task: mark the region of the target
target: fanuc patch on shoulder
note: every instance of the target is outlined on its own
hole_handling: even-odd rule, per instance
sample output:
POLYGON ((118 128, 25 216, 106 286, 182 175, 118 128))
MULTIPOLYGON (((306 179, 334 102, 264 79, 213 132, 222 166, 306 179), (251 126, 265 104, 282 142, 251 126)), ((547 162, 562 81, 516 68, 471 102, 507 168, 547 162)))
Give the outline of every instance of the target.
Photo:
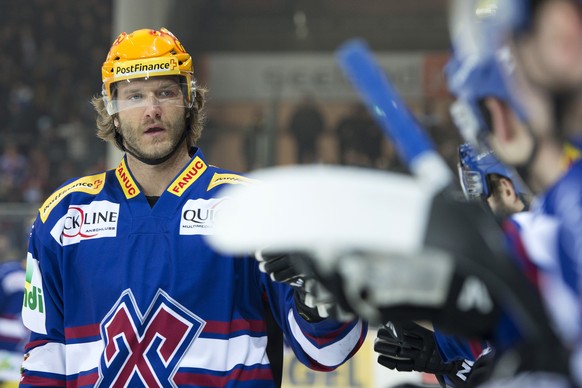
POLYGON ((196 156, 190 163, 187 167, 170 185, 167 191, 179 197, 205 172, 208 167, 204 161, 200 157, 196 156))
POLYGON ((137 184, 134 180, 129 172, 124 159, 123 158, 115 171, 115 174, 124 193, 127 199, 135 198, 140 192, 139 188, 137 184))
POLYGON ((100 192, 104 185, 106 173, 105 172, 99 174, 80 178, 54 192, 42 205, 39 209, 40 217, 43 223, 45 222, 53 208, 68 194, 74 192, 82 192, 90 194, 96 194, 100 192))
POLYGON ((237 174, 227 173, 214 173, 208 186, 207 191, 211 190, 213 188, 223 184, 247 184, 257 182, 254 180, 237 174))

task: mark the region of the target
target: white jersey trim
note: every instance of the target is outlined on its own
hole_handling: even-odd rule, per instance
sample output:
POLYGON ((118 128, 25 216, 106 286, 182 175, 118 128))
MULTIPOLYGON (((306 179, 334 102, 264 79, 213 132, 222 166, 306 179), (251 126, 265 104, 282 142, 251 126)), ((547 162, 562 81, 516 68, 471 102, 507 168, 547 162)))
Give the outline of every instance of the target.
POLYGON ((254 337, 243 335, 226 340, 222 340, 203 338, 197 338, 186 353, 180 363, 180 367, 193 368, 198 368, 216 371, 228 371, 241 364, 249 366, 258 364, 269 365, 269 360, 266 353, 267 337, 254 337), (203 352, 197 351, 203 348, 203 352))
MULTIPOLYGON (((182 359, 179 368, 197 368, 216 371, 228 371, 241 364, 250 366, 258 364, 269 365, 269 360, 266 353, 267 337, 254 337, 243 335, 226 340, 202 338, 197 338, 182 359)), ((30 355, 23 365, 27 370, 67 375, 74 375, 91 370, 98 367, 104 348, 103 342, 101 340, 88 343, 66 345, 57 343, 49 343, 30 350, 30 355), (67 361, 66 372, 63 368, 62 362, 65 358, 65 352, 67 361)))
POLYGON ((47 344, 40 346, 34 348, 28 352, 29 357, 26 357, 22 365, 24 369, 34 371, 52 373, 63 375, 65 375, 65 364, 62 362, 65 358, 65 345, 58 343, 47 343, 47 344))
POLYGON ((327 346, 318 348, 310 342, 301 330, 295 318, 293 310, 289 310, 288 321, 294 337, 308 356, 322 365, 329 367, 335 367, 343 363, 361 338, 362 325, 361 319, 344 338, 327 346))

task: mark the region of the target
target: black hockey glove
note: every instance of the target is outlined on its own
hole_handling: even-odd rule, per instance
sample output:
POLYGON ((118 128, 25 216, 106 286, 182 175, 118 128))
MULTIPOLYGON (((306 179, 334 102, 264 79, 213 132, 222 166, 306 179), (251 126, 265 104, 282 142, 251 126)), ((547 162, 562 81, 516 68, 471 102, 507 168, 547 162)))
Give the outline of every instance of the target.
POLYGON ((314 278, 309 266, 305 255, 296 253, 284 254, 265 254, 261 251, 257 251, 254 256, 259 262, 259 269, 270 276, 271 280, 288 284, 293 288, 297 308, 301 316, 309 322, 315 322, 320 321, 331 316, 337 319, 344 320, 354 319, 354 315, 344 312, 336 302, 332 294, 326 289, 314 278))
POLYGON ((390 369, 409 372, 414 371, 436 374, 442 386, 446 386, 442 377, 447 376, 449 381, 453 382, 453 387, 465 387, 473 362, 465 360, 458 360, 451 362, 445 362, 439 354, 433 332, 413 322, 389 322, 379 329, 374 345, 374 350, 379 353, 378 363, 390 369))

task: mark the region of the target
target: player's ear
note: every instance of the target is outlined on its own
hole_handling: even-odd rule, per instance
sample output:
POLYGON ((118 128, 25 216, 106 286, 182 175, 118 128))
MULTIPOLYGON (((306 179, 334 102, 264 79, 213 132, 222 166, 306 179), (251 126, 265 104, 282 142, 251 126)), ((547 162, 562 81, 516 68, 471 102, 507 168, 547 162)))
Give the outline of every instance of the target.
POLYGON ((503 196, 508 198, 512 198, 516 197, 516 193, 514 188, 512 182, 508 179, 502 177, 501 176, 500 181, 501 192, 503 196))
POLYGON ((491 120, 491 131, 493 136, 497 139, 502 141, 508 141, 512 139, 513 135, 513 131, 511 125, 510 114, 509 107, 504 103, 498 99, 493 97, 488 97, 484 100, 484 104, 487 110, 488 109, 491 120))

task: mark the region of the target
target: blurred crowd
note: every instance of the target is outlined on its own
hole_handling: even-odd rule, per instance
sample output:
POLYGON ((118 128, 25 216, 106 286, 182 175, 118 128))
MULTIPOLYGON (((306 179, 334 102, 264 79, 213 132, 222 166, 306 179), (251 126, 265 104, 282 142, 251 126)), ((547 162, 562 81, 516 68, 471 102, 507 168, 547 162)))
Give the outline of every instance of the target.
MULTIPOLYGON (((332 123, 327 122, 321 108, 321 103, 311 97, 307 97, 297 103, 291 115, 287 129, 294 140, 296 151, 295 161, 300 164, 317 162, 322 160, 321 150, 317 146, 322 136, 329 132, 335 146, 337 157, 336 164, 402 172, 407 171, 392 145, 388 140, 379 126, 363 103, 355 102, 349 107, 332 123)), ((421 112, 413 112, 421 127, 428 133, 438 149, 452 169, 456 169, 457 157, 457 148, 461 141, 458 134, 452 123, 448 114, 444 119, 434 114, 431 101, 426 101, 421 112)))
MULTIPOLYGON (((111 16, 112 0, 30 0, 25 7, 15 0, 0 2, 0 47, 4 55, 0 56, 0 130, 0 203, 38 203, 65 181, 73 177, 105 170, 106 144, 95 136, 94 111, 89 101, 98 92, 101 81, 98 66, 103 60, 111 43, 111 16)), ((323 101, 307 98, 297 102, 296 109, 278 133, 286 133, 293 139, 294 157, 287 162, 300 163, 326 162, 330 159, 321 153, 321 138, 332 139, 336 156, 331 159, 334 163, 395 170, 403 169, 391 146, 384 138, 364 107, 357 103, 332 120, 321 109, 323 101)), ((433 136, 437 145, 453 158, 458 141, 455 137, 456 131, 447 128, 447 124, 433 118, 429 112, 422 112, 418 117, 433 136)), ((262 140, 259 126, 255 122, 250 130, 242 129, 238 135, 246 138, 242 145, 243 161, 237 170, 247 170, 265 165, 270 160, 256 161, 262 140)), ((207 128, 202 139, 203 150, 210 155, 212 150, 204 145, 215 143, 220 133, 217 128, 207 128)), ((208 127, 221 118, 210 115, 208 127)), ((277 158, 271 158, 271 162, 277 164, 277 158)))
POLYGON ((94 136, 94 118, 93 109, 89 103, 91 96, 99 92, 100 74, 94 68, 105 56, 111 41, 111 0, 87 0, 80 2, 68 0, 30 0, 24 4, 15 0, 1 2, 0 9, 0 114, 3 119, 0 124, 0 202, 21 202, 38 203, 66 179, 88 172, 102 170, 106 146, 94 136))

